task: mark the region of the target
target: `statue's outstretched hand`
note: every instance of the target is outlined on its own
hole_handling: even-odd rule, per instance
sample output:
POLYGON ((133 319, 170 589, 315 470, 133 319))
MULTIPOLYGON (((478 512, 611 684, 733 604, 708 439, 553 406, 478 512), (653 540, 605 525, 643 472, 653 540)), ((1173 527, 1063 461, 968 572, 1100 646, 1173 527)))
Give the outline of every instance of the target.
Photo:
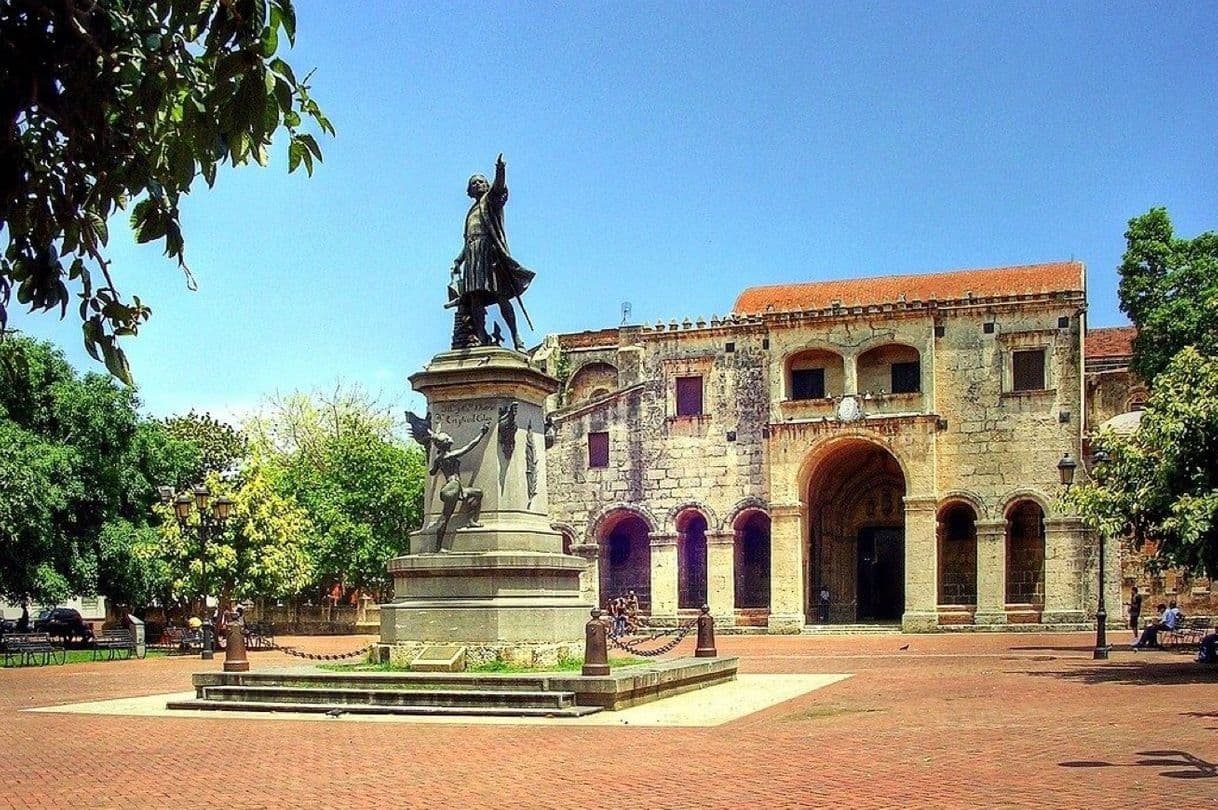
POLYGON ((502 153, 499 153, 496 162, 496 169, 505 167, 505 162, 502 153))

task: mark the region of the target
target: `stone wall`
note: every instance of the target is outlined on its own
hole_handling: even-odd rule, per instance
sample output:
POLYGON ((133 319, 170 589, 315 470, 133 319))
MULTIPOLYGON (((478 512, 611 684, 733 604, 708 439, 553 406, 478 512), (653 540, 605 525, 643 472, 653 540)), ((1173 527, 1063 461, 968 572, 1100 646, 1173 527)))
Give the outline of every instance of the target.
POLYGON ((1083 619, 1095 564, 1091 543, 1077 522, 1058 512, 1058 459, 1067 451, 1078 457, 1083 415, 1080 294, 1060 293, 1003 298, 843 308, 621 329, 612 343, 607 331, 549 338, 538 359, 554 374, 566 368, 567 389, 553 401, 557 440, 549 455, 549 486, 555 523, 572 533, 576 549, 592 561, 584 587, 596 596, 601 532, 611 515, 624 512, 641 517, 651 535, 652 616, 676 618, 678 515, 695 508, 707 519, 708 590, 713 612, 732 621, 735 517, 746 509, 763 509, 770 517, 770 628, 802 626, 814 612, 810 588, 823 580, 835 592, 835 620, 848 621, 857 610, 856 539, 861 528, 904 528, 904 623, 913 630, 938 626, 940 565, 937 514, 948 505, 966 504, 973 517, 973 549, 958 552, 957 559, 976 560, 977 575, 956 593, 973 593, 977 605, 963 605, 970 622, 974 611, 999 624, 1007 622, 1007 513, 1015 504, 1033 502, 1043 517, 1042 567, 1025 589, 1040 621, 1069 622, 1083 619), (891 485, 860 479, 855 486, 875 489, 870 498, 832 488, 863 456, 892 459, 891 485), (1043 350, 1045 383, 1034 391, 1014 391, 1013 353, 1043 350), (797 400, 792 397, 790 369, 827 365, 824 399, 797 400), (675 380, 686 375, 703 379, 703 413, 677 416, 675 380), (919 391, 893 394, 890 364, 919 361, 919 391), (599 469, 588 466, 588 434, 609 434, 609 465, 599 469), (839 414, 843 395, 855 395, 862 414, 839 414), (876 516, 886 486, 897 511, 876 516))

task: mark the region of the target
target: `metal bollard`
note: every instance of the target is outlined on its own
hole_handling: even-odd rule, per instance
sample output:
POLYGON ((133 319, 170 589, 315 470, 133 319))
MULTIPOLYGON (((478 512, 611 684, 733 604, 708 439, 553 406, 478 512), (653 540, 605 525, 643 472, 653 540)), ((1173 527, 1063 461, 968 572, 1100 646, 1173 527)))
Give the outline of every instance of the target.
POLYGON ((714 620, 710 614, 708 605, 703 605, 697 621, 697 645, 695 651, 695 657, 717 657, 717 651, 715 647, 714 628, 714 620))
POLYGON ((581 673, 585 676, 604 676, 610 674, 610 668, 607 659, 607 629, 605 623, 600 620, 602 612, 594 607, 591 612, 591 618, 585 627, 586 633, 584 662, 581 673))
POLYGON ((246 650, 243 629, 239 623, 228 624, 226 632, 225 658, 222 671, 229 672, 247 672, 250 668, 246 655, 246 650))

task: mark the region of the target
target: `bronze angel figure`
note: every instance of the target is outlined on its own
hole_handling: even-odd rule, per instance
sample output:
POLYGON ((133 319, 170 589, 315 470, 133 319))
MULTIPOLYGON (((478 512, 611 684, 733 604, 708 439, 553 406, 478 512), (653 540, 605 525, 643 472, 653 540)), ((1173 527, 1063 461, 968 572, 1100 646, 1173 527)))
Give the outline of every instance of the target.
POLYGON ((475 448, 490 431, 489 423, 482 425, 477 436, 461 447, 454 450, 452 438, 445 432, 432 432, 430 417, 421 418, 409 411, 405 411, 413 438, 433 455, 429 475, 433 476, 442 473, 445 480, 439 492, 442 507, 442 514, 435 524, 436 550, 440 552, 451 551, 451 541, 445 545, 445 537, 450 521, 459 505, 467 515, 467 527, 480 527, 478 520, 482 498, 482 490, 465 486, 460 478, 460 458, 475 448))

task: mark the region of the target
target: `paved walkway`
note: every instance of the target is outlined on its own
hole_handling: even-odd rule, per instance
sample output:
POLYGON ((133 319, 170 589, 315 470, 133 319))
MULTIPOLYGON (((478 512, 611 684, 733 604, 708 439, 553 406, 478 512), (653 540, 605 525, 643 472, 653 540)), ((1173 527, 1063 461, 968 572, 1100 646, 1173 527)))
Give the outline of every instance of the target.
MULTIPOLYGON (((952 634, 931 636, 817 637, 720 636, 720 653, 740 656, 742 673, 853 675, 749 715, 711 727, 438 724, 112 715, 27 712, 25 708, 182 691, 204 663, 182 657, 0 671, 0 807, 291 807, 333 805, 405 807, 498 806, 571 808, 798 807, 1189 807, 1218 805, 1218 669, 1202 668, 1181 654, 1116 651, 1108 662, 1092 661, 1089 636, 1081 634, 952 634)), ((365 637, 289 639, 310 652, 339 652, 358 647, 365 637)), ((278 652, 250 653, 255 667, 296 663, 278 652)))

